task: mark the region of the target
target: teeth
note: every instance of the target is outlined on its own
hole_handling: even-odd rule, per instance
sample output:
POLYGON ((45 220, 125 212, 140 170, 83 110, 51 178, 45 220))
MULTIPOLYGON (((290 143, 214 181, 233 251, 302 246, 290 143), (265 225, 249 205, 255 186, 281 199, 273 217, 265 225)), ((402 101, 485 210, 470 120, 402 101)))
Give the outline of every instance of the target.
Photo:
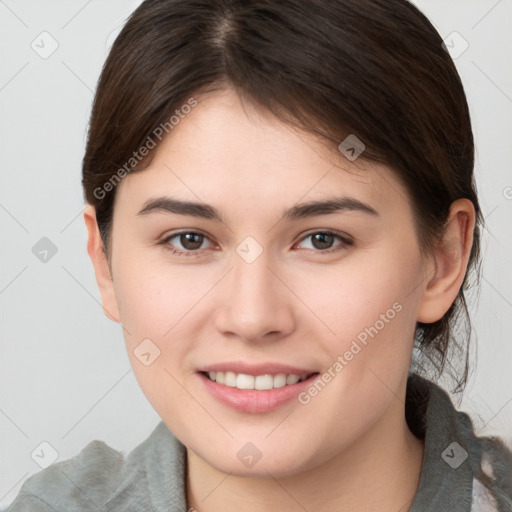
POLYGON ((288 385, 297 383, 301 378, 300 376, 292 374, 293 375, 288 375, 286 379, 286 384, 288 385))
POLYGON ((272 375, 267 374, 265 375, 260 375, 255 378, 255 384, 254 389, 259 390, 266 390, 273 389, 274 385, 274 379, 272 375))
POLYGON ((225 380, 224 385, 231 387, 236 387, 236 374, 233 372, 228 371, 228 372, 225 373, 225 380))
POLYGON ((251 375, 242 374, 238 374, 236 377, 236 386, 238 389, 242 389, 249 390, 254 389, 255 385, 255 377, 251 375))
POLYGON ((274 378, 274 388, 278 388, 282 387, 286 385, 286 378, 287 378, 285 374, 277 374, 274 378))
POLYGON ((244 390, 270 390, 274 388, 278 388, 294 384, 307 378, 309 374, 304 374, 300 375, 292 374, 287 375, 282 373, 274 375, 267 374, 255 376, 244 374, 237 374, 231 371, 225 372, 219 371, 215 372, 208 372, 209 379, 220 384, 244 390))

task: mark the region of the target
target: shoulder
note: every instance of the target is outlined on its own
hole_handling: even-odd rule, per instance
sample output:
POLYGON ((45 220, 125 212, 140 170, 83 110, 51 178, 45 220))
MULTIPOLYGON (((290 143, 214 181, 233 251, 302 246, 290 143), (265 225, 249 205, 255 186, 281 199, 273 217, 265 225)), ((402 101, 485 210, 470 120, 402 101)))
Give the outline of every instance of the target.
POLYGON ((185 509, 185 479, 186 449, 161 420, 151 434, 125 457, 122 453, 97 440, 91 442, 76 456, 68 460, 56 463, 26 480, 15 500, 5 512, 44 512, 55 511, 64 512, 129 511, 147 510, 173 512, 185 509))
POLYGON ((83 511, 98 510, 98 504, 103 503, 118 485, 124 461, 123 455, 99 440, 94 440, 89 443, 79 454, 68 460, 57 462, 28 478, 24 483, 17 498, 5 512, 20 512, 66 510, 79 510, 83 511))
POLYGON ((456 409, 449 394, 437 384, 412 374, 408 381, 406 404, 406 418, 411 431, 425 442, 424 462, 421 475, 419 489, 410 512, 420 512, 435 503, 438 509, 457 511, 486 512, 496 512, 500 510, 512 510, 512 453, 503 441, 498 438, 477 435, 470 415, 456 409))

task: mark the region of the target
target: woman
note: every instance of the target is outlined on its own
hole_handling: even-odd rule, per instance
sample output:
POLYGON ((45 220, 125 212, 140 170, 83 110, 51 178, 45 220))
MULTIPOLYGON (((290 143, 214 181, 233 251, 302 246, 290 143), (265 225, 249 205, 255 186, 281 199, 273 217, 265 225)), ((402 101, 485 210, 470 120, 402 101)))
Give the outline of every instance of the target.
MULTIPOLYGON (((92 441, 76 458, 56 464, 27 480, 9 511, 34 510, 321 511, 325 510, 436 511, 512 510, 512 454, 501 440, 476 436, 469 416, 456 411, 446 392, 433 382, 450 361, 451 349, 468 343, 453 334, 458 320, 466 314, 465 297, 471 270, 477 265, 482 217, 473 181, 474 147, 467 101, 456 68, 431 23, 406 0, 241 1, 237 0, 147 0, 133 13, 112 47, 97 88, 83 168, 88 246, 106 315, 121 324, 133 369, 141 388, 162 419, 152 434, 126 458, 99 441, 92 441), (414 347, 422 356, 411 365, 414 347)), ((456 378, 459 391, 467 381, 467 358, 456 378)))

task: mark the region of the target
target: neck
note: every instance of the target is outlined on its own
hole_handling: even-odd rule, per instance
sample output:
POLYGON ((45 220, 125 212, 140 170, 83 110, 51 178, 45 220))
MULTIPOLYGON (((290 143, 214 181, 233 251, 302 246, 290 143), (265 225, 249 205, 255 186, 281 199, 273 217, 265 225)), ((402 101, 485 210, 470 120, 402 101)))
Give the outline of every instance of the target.
POLYGON ((403 401, 394 400, 390 408, 378 422, 346 450, 337 454, 320 466, 307 471, 280 478, 257 478, 228 475, 215 469, 188 449, 187 499, 189 510, 200 512, 239 512, 242 502, 244 512, 267 512, 281 510, 295 512, 333 510, 342 510, 346 512, 367 511, 392 512, 409 510, 419 485, 424 451, 424 442, 413 435, 406 424, 403 401))

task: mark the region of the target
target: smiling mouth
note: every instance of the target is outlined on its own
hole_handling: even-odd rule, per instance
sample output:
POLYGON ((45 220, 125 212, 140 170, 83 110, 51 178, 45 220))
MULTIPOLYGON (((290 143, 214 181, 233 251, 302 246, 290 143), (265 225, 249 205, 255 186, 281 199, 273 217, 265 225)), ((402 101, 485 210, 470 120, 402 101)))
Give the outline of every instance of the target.
POLYGON ((242 390, 253 390, 266 391, 293 385, 306 380, 319 373, 317 372, 306 374, 289 374, 281 373, 273 374, 251 375, 229 371, 224 372, 220 371, 212 371, 208 372, 199 372, 212 381, 225 386, 235 388, 242 390))

